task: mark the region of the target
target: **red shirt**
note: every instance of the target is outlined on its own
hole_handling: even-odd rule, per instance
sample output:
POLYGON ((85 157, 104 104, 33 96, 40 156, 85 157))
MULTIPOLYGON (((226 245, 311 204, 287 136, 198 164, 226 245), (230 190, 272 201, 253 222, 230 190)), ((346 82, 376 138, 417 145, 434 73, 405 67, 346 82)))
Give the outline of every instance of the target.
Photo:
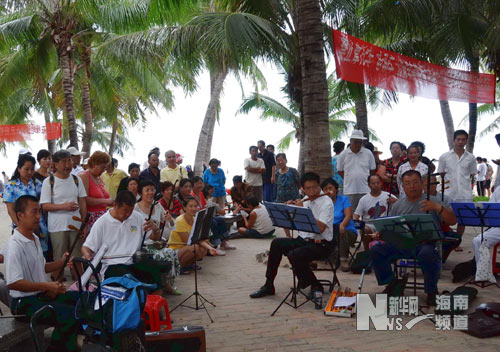
POLYGON ((198 193, 200 194, 200 197, 199 197, 193 192, 191 192, 191 195, 197 200, 201 210, 207 207, 207 204, 204 196, 202 192, 198 193))

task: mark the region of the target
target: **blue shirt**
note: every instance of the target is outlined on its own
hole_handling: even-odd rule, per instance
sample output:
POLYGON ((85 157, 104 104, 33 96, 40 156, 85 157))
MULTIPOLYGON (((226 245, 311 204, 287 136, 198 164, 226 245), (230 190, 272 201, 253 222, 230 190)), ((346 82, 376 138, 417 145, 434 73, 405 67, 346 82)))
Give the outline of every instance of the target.
POLYGON ((335 156, 333 157, 332 158, 332 172, 333 178, 339 185, 343 185, 344 180, 343 179, 339 174, 338 172, 337 165, 337 160, 339 156, 335 156))
POLYGON ((224 173, 222 169, 218 168, 215 174, 212 173, 210 167, 203 173, 203 182, 210 185, 214 187, 214 191, 212 195, 214 197, 221 197, 226 195, 225 184, 226 178, 224 173))
MULTIPOLYGON (((346 208, 351 207, 351 205, 348 197, 343 195, 337 195, 336 202, 335 200, 334 207, 334 224, 339 224, 343 221, 345 217, 344 215, 344 211, 346 208)), ((357 233, 353 220, 351 219, 348 224, 345 230, 354 231, 352 232, 357 233)))
MULTIPOLYGON (((30 195, 40 199, 40 195, 42 186, 42 182, 37 179, 30 179, 28 185, 25 185, 19 178, 14 180, 10 180, 5 186, 3 197, 3 201, 6 203, 14 203, 20 197, 24 195, 30 195)), ((48 231, 44 216, 41 216, 39 225, 41 234, 40 235, 40 240, 43 252, 44 251, 48 250, 48 241, 47 237, 48 231)))

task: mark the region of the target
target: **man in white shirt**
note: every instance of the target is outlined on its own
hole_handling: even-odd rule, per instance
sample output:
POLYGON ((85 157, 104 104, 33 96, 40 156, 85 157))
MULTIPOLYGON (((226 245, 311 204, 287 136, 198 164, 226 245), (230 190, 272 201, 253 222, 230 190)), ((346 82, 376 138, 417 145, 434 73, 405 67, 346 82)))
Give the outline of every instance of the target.
MULTIPOLYGON (((155 147, 150 150, 150 153, 154 153, 159 159, 160 157, 160 148, 156 147, 155 147)), ((160 170, 163 169, 167 165, 165 161, 160 159, 159 162, 158 167, 160 170)), ((143 163, 142 169, 144 170, 148 168, 149 166, 149 158, 148 156, 148 160, 143 163)))
POLYGON ((266 282, 261 288, 250 295, 251 298, 258 298, 275 294, 274 281, 283 255, 286 255, 294 269, 298 279, 298 286, 301 290, 311 285, 311 291, 323 291, 323 287, 317 279, 311 269, 309 263, 313 261, 327 258, 332 251, 336 242, 333 238, 333 221, 334 209, 332 200, 327 196, 323 196, 320 186, 320 176, 311 172, 303 175, 301 179, 302 188, 306 194, 306 198, 294 202, 295 205, 305 207, 311 209, 319 229, 321 233, 317 234, 299 231, 297 238, 275 238, 271 244, 266 273, 266 282))
POLYGON ((133 259, 134 253, 141 248, 142 241, 145 233, 146 235, 160 237, 160 230, 157 224, 151 220, 147 221, 141 214, 134 210, 136 199, 134 195, 129 191, 121 191, 117 195, 112 208, 95 222, 82 247, 82 253, 84 258, 91 260, 104 243, 108 248, 102 261, 102 265, 101 274, 106 278, 120 276, 129 273, 136 277, 139 280, 146 283, 155 283, 161 286, 161 277, 155 274, 156 272, 153 267, 148 268, 148 265, 134 264, 133 259))
MULTIPOLYGON (((353 216, 354 220, 360 220, 365 221, 365 226, 363 234, 372 234, 376 232, 375 227, 371 222, 372 220, 383 216, 387 216, 388 208, 388 203, 392 205, 398 199, 390 196, 389 192, 382 191, 383 182, 381 177, 377 174, 373 175, 370 175, 368 179, 368 184, 370 188, 370 192, 361 198, 355 211, 353 216)), ((369 236, 363 236, 363 243, 365 250, 368 250, 369 242, 373 239, 369 236)))
POLYGON ((246 183, 252 185, 252 192, 255 197, 260 203, 263 199, 263 180, 262 176, 266 171, 265 164, 262 158, 258 158, 258 148, 255 146, 250 146, 249 151, 251 157, 244 160, 245 178, 246 183))
MULTIPOLYGON (((481 244, 481 240, 484 240, 488 248, 493 248, 500 240, 500 227, 492 227, 485 231, 482 237, 480 233, 474 237, 472 241, 474 253, 475 261, 476 259, 476 265, 479 261, 479 248, 481 244)), ((500 187, 494 191, 489 203, 500 203, 500 187)))
POLYGON ((376 166, 375 159, 371 151, 363 147, 363 143, 367 138, 363 136, 363 131, 354 129, 350 137, 350 146, 341 153, 337 161, 337 167, 338 173, 344 180, 344 185, 343 194, 348 196, 353 209, 356 209, 359 201, 361 197, 370 191, 367 183, 367 179, 370 174, 375 174, 376 170, 376 166))
MULTIPOLYGON (((52 156, 53 164, 56 168, 56 172, 45 179, 42 185, 40 201, 44 211, 48 211, 48 229, 53 249, 53 256, 56 260, 61 258, 65 252, 70 250, 71 245, 78 235, 77 231, 68 230, 69 224, 79 228, 81 223, 73 219, 73 215, 84 220, 87 214, 86 201, 87 195, 81 179, 77 176, 71 174, 72 168, 71 153, 65 150, 59 150, 52 156)), ((70 255, 77 256, 81 256, 81 238, 70 255)))
POLYGON ((70 147, 66 150, 71 154, 71 158, 73 166, 71 173, 71 174, 77 176, 80 172, 84 171, 83 167, 80 164, 82 155, 86 155, 85 154, 84 152, 79 152, 77 148, 73 147, 70 147))
MULTIPOLYGON (((463 130, 458 130, 454 132, 454 148, 440 156, 438 168, 437 172, 441 174, 445 181, 449 181, 449 189, 445 190, 445 194, 454 202, 473 202, 473 195, 471 185, 471 179, 477 172, 476 160, 473 154, 465 150, 468 138, 468 133, 463 130)), ((461 238, 465 230, 464 225, 457 225, 457 232, 461 238)), ((456 248, 460 251, 459 247, 456 248)))
POLYGON ((484 187, 486 179, 487 167, 485 163, 483 161, 481 157, 476 157, 477 163, 477 179, 476 177, 477 185, 477 192, 479 196, 484 196, 484 187))
MULTIPOLYGON (((11 309, 14 314, 26 315, 30 318, 39 308, 49 305, 54 307, 56 312, 52 317, 36 323, 46 323, 55 327, 48 351, 77 351, 77 335, 79 324, 74 318, 74 308, 79 296, 79 292, 66 292, 65 286, 59 282, 48 282, 46 273, 61 270, 68 255, 67 251, 62 258, 54 262, 46 263, 38 237, 34 233, 40 223, 40 208, 37 198, 26 194, 17 199, 14 206, 19 225, 7 242, 5 259, 7 284, 12 298, 11 309)), ((68 266, 72 267, 72 258, 68 262, 68 266)))

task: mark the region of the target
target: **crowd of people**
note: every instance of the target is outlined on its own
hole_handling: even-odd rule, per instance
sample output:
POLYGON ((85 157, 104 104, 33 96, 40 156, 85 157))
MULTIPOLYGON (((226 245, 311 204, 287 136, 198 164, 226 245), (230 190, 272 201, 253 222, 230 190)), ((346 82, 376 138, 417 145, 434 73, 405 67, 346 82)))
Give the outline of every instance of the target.
MULTIPOLYGON (((41 149, 34 158, 28 150, 21 149, 15 171, 10 178, 4 173, 3 199, 12 222, 12 235, 1 258, 6 261, 6 277, 0 290, 0 299, 11 306, 15 314, 30 313, 29 307, 52 301, 66 290, 59 273, 66 258, 78 256, 91 260, 104 244, 108 249, 102 260, 101 275, 106 278, 131 274, 141 281, 156 285, 156 294, 182 294, 175 286, 178 275, 189 275, 197 265, 197 261, 206 256, 224 256, 228 250, 235 250, 229 240, 239 238, 274 238, 276 231, 263 202, 285 203, 310 208, 316 220, 321 234, 301 232, 294 239, 286 228, 286 237, 272 239, 264 286, 249 296, 257 298, 275 293, 273 282, 283 255, 288 257, 297 275, 300 288, 311 287, 312 293, 324 290, 308 264, 313 260, 324 259, 338 242, 341 270, 349 271, 349 250, 359 235, 354 221, 363 221, 365 225, 361 230, 364 249, 369 253, 378 283, 389 286, 394 277, 390 264, 394 259, 415 256, 422 267, 429 304, 433 304, 437 293, 437 281, 441 263, 454 249, 458 250, 464 227, 458 226, 456 232, 449 227, 458 223, 449 202, 469 202, 473 200, 473 188, 476 183, 478 196, 492 195, 492 201, 500 200, 497 181, 492 186, 493 170, 486 160, 465 151, 468 135, 463 129, 455 132, 453 149, 441 155, 437 167, 432 160, 424 156, 425 145, 417 140, 408 146, 396 140, 390 144, 390 158, 380 160, 380 153, 359 130, 353 130, 348 146, 339 140, 333 144, 332 177, 321 180, 314 172, 301 173, 289 165, 285 153, 274 154, 274 147, 261 140, 254 146, 249 146, 249 157, 243 161, 244 176, 233 176, 231 189, 226 189, 226 177, 218 159, 211 159, 201 176, 194 176, 190 168, 182 167, 182 157, 173 150, 166 151, 163 159, 158 147, 150 151, 144 164, 130 163, 128 173, 118 168, 118 161, 102 151, 96 151, 82 161, 84 154, 73 147, 53 153, 41 149), (414 248, 404 250, 384 241, 372 222, 378 217, 431 212, 439 219, 443 231, 456 239, 455 244, 438 252, 435 242, 423 243, 414 248), (197 212, 208 207, 216 207, 209 239, 193 244, 188 241, 197 212), (146 265, 132 261, 134 253, 142 248, 151 255, 156 265, 146 265), (229 213, 243 215, 235 227, 226 222, 224 216, 229 213), (446 182, 446 190, 436 188, 437 176, 446 182), (50 299, 40 298, 44 292, 50 299), (76 231, 84 223, 83 231, 76 231), (47 281, 46 272, 53 281, 47 281)), ((490 248, 500 241, 500 232, 493 229, 485 232, 484 236, 490 248)), ((68 264, 73 280, 79 268, 69 259, 68 264)), ((480 242, 475 238, 473 242, 476 256, 480 242)), ((57 338, 54 343, 75 347, 57 338)), ((71 328, 63 336, 73 339, 71 328)), ((72 297, 69 293, 64 299, 71 303, 72 297)), ((500 146, 500 134, 495 137, 500 146)))

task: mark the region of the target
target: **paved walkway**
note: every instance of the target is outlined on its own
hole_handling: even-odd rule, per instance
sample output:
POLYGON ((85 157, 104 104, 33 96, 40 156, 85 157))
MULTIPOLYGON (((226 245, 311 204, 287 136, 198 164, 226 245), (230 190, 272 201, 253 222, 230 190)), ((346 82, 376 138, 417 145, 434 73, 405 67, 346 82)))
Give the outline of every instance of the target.
MULTIPOLYGON (((398 332, 372 331, 356 331, 356 318, 346 318, 325 316, 322 311, 315 310, 313 303, 309 302, 297 310, 283 305, 273 318, 270 314, 288 292, 292 281, 290 269, 280 268, 275 284, 277 292, 275 296, 251 300, 248 295, 264 283, 265 265, 257 262, 255 255, 269 249, 270 240, 239 239, 230 242, 237 247, 237 251, 229 251, 225 257, 207 257, 199 264, 203 267, 198 276, 200 293, 215 304, 215 308, 208 306, 209 311, 215 323, 210 322, 205 312, 182 307, 173 312, 174 325, 201 325, 205 327, 207 336, 207 345, 210 351, 392 351, 499 351, 500 337, 489 339, 478 339, 459 331, 436 331, 434 324, 428 320, 419 323, 411 329, 398 332)), ((464 243, 464 252, 454 252, 445 266, 439 285, 440 290, 451 290, 458 285, 451 283, 451 270, 456 264, 472 257, 470 240, 474 234, 473 229, 466 236, 464 243)), ((473 303, 473 308, 482 302, 498 301, 500 297, 500 290, 494 286, 479 290, 479 295, 473 303)), ((194 275, 180 276, 177 286, 187 295, 194 290, 194 275)), ((360 279, 359 275, 338 272, 341 284, 356 289, 360 279)), ((363 292, 373 294, 380 292, 373 273, 365 277, 363 292)), ((169 304, 171 309, 186 296, 169 297, 169 304)), ((328 272, 322 272, 317 276, 325 278, 332 278, 328 272)), ((420 291, 420 300, 424 303, 425 295, 420 291)), ((194 297, 187 301, 194 306, 194 297)))
MULTIPOLYGON (((199 274, 199 291, 209 300, 216 304, 215 308, 207 307, 215 323, 210 322, 205 312, 182 307, 173 312, 174 326, 200 325, 206 328, 208 350, 220 352, 229 351, 382 351, 438 351, 442 352, 471 351, 499 351, 500 337, 489 339, 477 339, 459 331, 436 331, 434 325, 428 320, 419 323, 411 329, 398 332, 372 331, 356 331, 356 318, 346 318, 325 316, 322 311, 315 310, 313 303, 309 302, 297 310, 284 305, 273 318, 270 314, 288 292, 292 281, 290 269, 280 268, 275 285, 277 290, 276 295, 255 300, 250 299, 248 295, 264 283, 265 265, 256 261, 256 254, 263 252, 269 248, 271 240, 238 239, 231 242, 238 250, 228 252, 225 257, 208 257, 199 263, 203 267, 199 274)), ((454 252, 444 267, 439 285, 440 290, 451 290, 458 285, 451 283, 451 269, 458 263, 472 258, 471 245, 474 229, 469 229, 463 242, 464 252, 454 252)), ((178 296, 169 296, 169 305, 171 309, 194 290, 194 274, 179 277, 177 285, 185 294, 178 296)), ((470 310, 482 302, 499 301, 500 291, 496 286, 478 290, 479 294, 470 310)), ((0 248, 3 248, 10 234, 10 222, 5 207, 0 206, 0 248)), ((343 287, 357 288, 360 276, 349 273, 339 272, 340 281, 343 287)), ((374 274, 365 276, 363 292, 373 294, 380 292, 381 288, 376 285, 374 274)), ((322 272, 317 275, 324 278, 331 278, 330 273, 322 272)), ((424 293, 419 292, 421 300, 425 299, 424 293)), ((187 302, 194 306, 194 297, 187 302)), ((0 270, 5 271, 2 264, 0 270)), ((278 235, 283 236, 281 230, 278 235)))

